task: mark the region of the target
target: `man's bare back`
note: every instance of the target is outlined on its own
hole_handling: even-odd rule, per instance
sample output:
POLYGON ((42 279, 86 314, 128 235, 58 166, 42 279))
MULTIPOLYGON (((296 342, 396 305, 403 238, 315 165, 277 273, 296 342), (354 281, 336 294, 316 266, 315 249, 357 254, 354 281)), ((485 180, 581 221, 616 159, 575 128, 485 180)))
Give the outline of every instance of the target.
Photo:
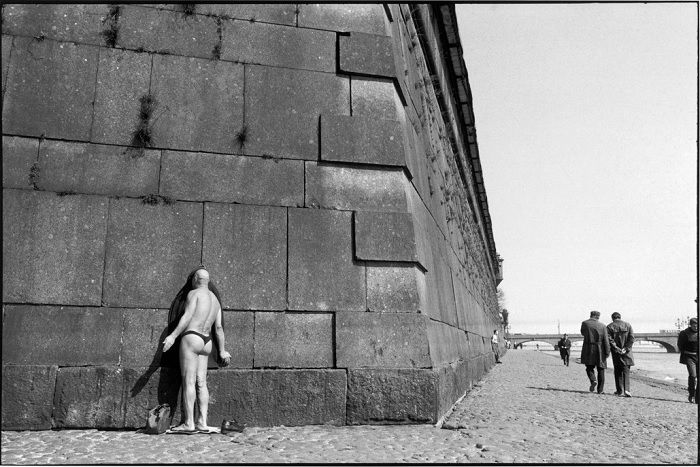
POLYGON ((215 295, 210 290, 203 288, 198 288, 189 292, 187 299, 188 305, 193 302, 194 306, 194 311, 191 319, 186 327, 186 331, 193 330, 208 336, 211 328, 221 307, 215 295))

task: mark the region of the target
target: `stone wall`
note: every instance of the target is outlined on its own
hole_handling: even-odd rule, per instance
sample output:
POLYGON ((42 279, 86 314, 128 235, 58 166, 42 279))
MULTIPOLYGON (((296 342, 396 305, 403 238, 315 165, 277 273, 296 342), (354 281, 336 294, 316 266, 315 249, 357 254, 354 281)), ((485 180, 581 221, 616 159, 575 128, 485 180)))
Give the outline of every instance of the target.
POLYGON ((493 238, 474 182, 473 134, 466 135, 445 53, 445 39, 437 9, 426 5, 336 4, 218 4, 130 5, 4 5, 2 10, 3 240, 2 429, 129 428, 144 426, 147 409, 163 402, 178 403, 178 374, 160 363, 168 307, 191 269, 203 261, 221 291, 231 365, 221 370, 210 360, 210 425, 230 416, 250 425, 434 423, 493 365, 489 336, 499 322, 495 293, 499 268, 487 241, 493 238))

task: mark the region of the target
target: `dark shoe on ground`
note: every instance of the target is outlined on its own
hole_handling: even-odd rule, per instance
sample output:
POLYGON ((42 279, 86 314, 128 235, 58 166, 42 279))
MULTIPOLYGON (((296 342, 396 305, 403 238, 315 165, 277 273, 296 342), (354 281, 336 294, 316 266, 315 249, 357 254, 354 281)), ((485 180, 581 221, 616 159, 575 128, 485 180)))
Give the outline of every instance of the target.
POLYGON ((591 384, 589 388, 589 392, 594 392, 595 388, 596 388, 597 384, 596 382, 591 382, 591 384))
POLYGON ((692 396, 688 396, 688 401, 691 403, 696 403, 695 398, 691 395, 692 396))
POLYGON ((620 396, 623 394, 619 391, 617 391, 613 394, 616 396, 620 396))

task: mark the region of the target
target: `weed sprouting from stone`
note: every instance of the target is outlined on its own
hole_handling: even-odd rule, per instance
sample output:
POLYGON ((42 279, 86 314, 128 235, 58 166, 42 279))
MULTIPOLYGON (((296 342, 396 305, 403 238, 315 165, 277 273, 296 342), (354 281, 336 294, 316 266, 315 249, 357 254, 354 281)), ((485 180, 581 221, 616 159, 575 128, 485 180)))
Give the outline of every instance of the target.
POLYGON ((69 191, 65 191, 57 192, 56 194, 57 196, 61 197, 78 194, 76 192, 72 190, 67 190, 69 191))
POLYGON ((142 197, 142 202, 143 204, 152 205, 158 205, 159 203, 159 199, 158 195, 153 194, 149 194, 147 195, 142 197))
POLYGON ((139 117, 136 128, 132 135, 132 139, 131 146, 141 149, 131 156, 135 157, 143 155, 143 149, 152 146, 152 138, 151 119, 157 104, 155 98, 150 94, 146 94, 140 98, 140 104, 139 117))
POLYGON ((33 188, 34 190, 38 190, 37 182, 38 182, 40 174, 40 167, 38 162, 34 162, 34 163, 30 169, 29 174, 29 183, 33 188))
POLYGON ((111 5, 107 17, 103 20, 103 24, 107 27, 100 33, 105 39, 107 47, 115 48, 119 30, 119 26, 118 22, 121 11, 121 7, 118 5, 111 5))
POLYGON ((236 144, 238 145, 239 150, 242 150, 245 145, 247 139, 248 133, 248 129, 247 125, 244 124, 238 132, 236 132, 235 137, 236 144))
POLYGON ((195 14, 196 7, 196 3, 183 3, 182 5, 181 3, 182 11, 185 16, 190 16, 195 14))

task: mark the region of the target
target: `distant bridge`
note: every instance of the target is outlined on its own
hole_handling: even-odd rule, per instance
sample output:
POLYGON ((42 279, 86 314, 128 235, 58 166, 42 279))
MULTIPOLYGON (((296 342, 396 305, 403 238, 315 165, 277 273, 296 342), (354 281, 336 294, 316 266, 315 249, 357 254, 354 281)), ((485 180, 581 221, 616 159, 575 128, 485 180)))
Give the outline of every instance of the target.
MULTIPOLYGON (((678 332, 670 333, 634 333, 635 341, 647 341, 657 343, 661 345, 670 353, 678 353, 677 342, 678 332)), ((523 343, 530 342, 542 342, 551 344, 554 348, 563 335, 557 334, 510 334, 509 338, 514 348, 522 347, 523 343)), ((583 340, 582 336, 578 335, 569 335, 567 336, 572 343, 583 340)))

